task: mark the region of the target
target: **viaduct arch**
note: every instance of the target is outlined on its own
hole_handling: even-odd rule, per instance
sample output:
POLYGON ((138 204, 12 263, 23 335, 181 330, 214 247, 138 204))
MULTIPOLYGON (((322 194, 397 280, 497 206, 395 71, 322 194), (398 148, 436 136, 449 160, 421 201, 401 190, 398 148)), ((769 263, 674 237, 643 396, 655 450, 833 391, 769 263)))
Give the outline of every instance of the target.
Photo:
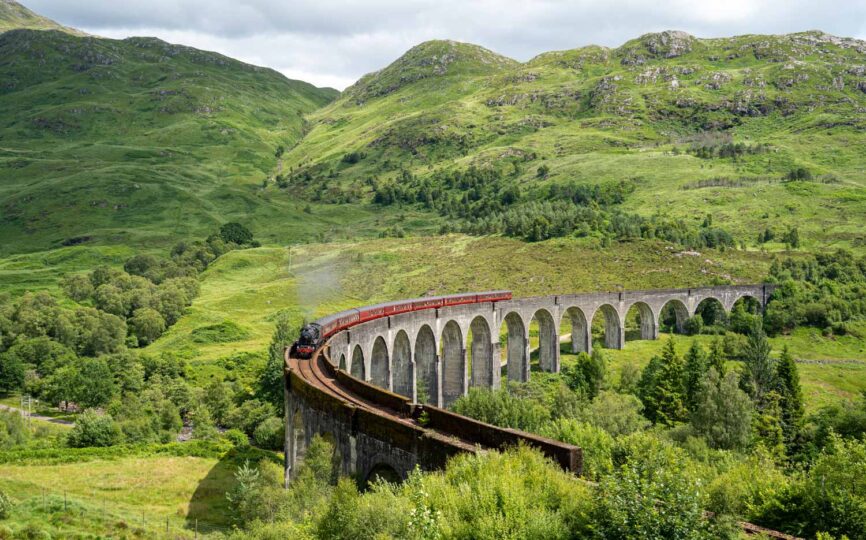
POLYGON ((286 476, 288 482, 313 435, 330 433, 337 447, 343 472, 364 479, 387 469, 404 478, 417 465, 427 469, 441 467, 450 455, 524 442, 539 448, 568 470, 581 471, 582 455, 579 448, 515 430, 498 428, 451 413, 445 409, 473 386, 499 388, 503 378, 526 382, 531 376, 530 323, 537 322, 538 369, 557 373, 560 368, 560 340, 569 339, 571 352, 592 352, 592 320, 598 316, 604 323, 603 347, 624 348, 626 316, 633 308, 640 316, 640 339, 657 339, 663 310, 670 304, 676 315, 676 325, 679 329, 705 299, 715 299, 727 313, 741 297, 752 297, 763 309, 773 288, 768 284, 541 296, 492 302, 468 303, 401 313, 355 324, 336 333, 307 361, 286 355, 286 476), (565 336, 559 336, 562 323, 571 331, 565 336))

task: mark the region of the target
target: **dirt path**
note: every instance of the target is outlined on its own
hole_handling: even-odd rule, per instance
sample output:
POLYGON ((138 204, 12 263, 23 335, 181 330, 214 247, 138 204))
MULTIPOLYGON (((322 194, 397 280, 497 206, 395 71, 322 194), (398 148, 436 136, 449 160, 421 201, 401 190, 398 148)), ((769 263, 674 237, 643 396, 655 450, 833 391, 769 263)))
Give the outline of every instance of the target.
MULTIPOLYGON (((52 423, 62 425, 70 426, 74 425, 74 422, 42 415, 36 414, 32 414, 31 417, 35 419, 52 423)), ((22 409, 6 405, 0 404, 0 410, 4 410, 13 412, 22 413, 27 412, 22 409)))

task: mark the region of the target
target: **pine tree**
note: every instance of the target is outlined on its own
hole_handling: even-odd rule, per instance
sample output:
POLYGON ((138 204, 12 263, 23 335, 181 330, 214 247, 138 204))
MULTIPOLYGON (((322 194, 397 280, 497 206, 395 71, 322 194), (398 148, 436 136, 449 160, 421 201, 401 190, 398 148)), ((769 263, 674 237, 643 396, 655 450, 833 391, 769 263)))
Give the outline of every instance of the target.
POLYGON ((640 397, 645 407, 645 413, 651 421, 665 425, 672 425, 677 422, 684 421, 687 417, 687 412, 684 402, 685 398, 684 369, 683 359, 676 353, 673 337, 667 341, 661 356, 653 357, 644 372, 639 385, 640 391, 640 397))
POLYGON ((284 358, 285 348, 297 339, 298 332, 291 325, 286 317, 280 317, 277 322, 268 352, 268 360, 264 369, 259 377, 258 383, 261 394, 266 400, 275 406, 281 416, 284 410, 284 403, 283 374, 285 362, 284 358))
POLYGON ((783 350, 777 366, 778 391, 780 395, 780 403, 782 426, 786 447, 791 448, 799 433, 804 413, 802 390, 800 385, 798 369, 795 362, 786 345, 783 350))
POLYGON ((707 362, 708 369, 710 367, 715 368, 720 377, 723 379, 726 371, 724 347, 721 338, 717 337, 712 342, 707 362))
POLYGON ((755 437, 775 456, 780 459, 784 458, 785 454, 784 436, 782 426, 780 403, 780 396, 774 389, 764 395, 763 409, 760 409, 755 418, 754 425, 755 437))
POLYGON ((766 404, 767 394, 776 388, 776 378, 777 378, 775 361, 770 357, 771 347, 763 330, 760 319, 756 318, 753 324, 743 351, 744 361, 752 390, 752 395, 758 409, 763 409, 766 404))
POLYGON ((695 339, 693 340, 690 348, 685 357, 685 368, 684 379, 685 387, 686 405, 689 411, 694 412, 699 403, 701 388, 701 383, 707 371, 707 365, 705 352, 695 339))

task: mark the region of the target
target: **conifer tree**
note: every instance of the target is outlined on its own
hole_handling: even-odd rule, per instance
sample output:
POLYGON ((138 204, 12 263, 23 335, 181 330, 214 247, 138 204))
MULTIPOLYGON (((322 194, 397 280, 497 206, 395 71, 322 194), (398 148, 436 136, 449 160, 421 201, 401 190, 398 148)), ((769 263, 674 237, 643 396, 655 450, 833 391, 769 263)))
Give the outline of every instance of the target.
POLYGON ((767 400, 767 394, 776 388, 776 361, 770 357, 771 347, 763 330, 760 319, 756 318, 751 328, 743 353, 743 358, 746 368, 746 375, 748 376, 753 398, 758 409, 763 409, 767 400))
POLYGON ((694 412, 699 403, 701 388, 701 383, 707 371, 706 355, 703 349, 697 341, 693 340, 691 345, 685 357, 685 366, 684 381, 686 406, 690 412, 694 412))
POLYGON ((687 416, 687 410, 685 404, 684 364, 682 358, 676 353, 673 336, 666 343, 661 355, 653 357, 645 370, 639 385, 640 397, 644 404, 647 418, 656 423, 667 425, 686 420, 687 416))
POLYGON ((726 371, 725 364, 725 358, 724 347, 722 341, 718 336, 712 342, 709 354, 707 360, 707 367, 715 368, 720 377, 724 377, 726 371))
POLYGON ((285 350, 297 337, 298 333, 297 329, 293 328, 286 317, 280 317, 277 322, 268 352, 268 360, 264 369, 259 377, 258 383, 261 394, 275 407, 279 414, 282 414, 284 409, 283 384, 284 356, 285 350))
POLYGON ((783 350, 778 362, 777 369, 778 392, 780 396, 780 403, 782 426, 786 446, 790 449, 796 439, 799 432, 804 414, 804 409, 802 391, 800 384, 798 369, 795 362, 786 345, 783 350))

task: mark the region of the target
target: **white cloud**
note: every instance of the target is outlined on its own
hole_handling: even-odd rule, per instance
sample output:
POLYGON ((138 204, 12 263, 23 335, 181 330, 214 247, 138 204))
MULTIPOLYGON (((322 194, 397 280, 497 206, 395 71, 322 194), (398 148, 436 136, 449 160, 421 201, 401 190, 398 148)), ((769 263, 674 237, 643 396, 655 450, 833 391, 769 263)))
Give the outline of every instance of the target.
POLYGON ((644 33, 668 29, 681 29, 703 38, 753 33, 780 33, 817 29, 841 36, 866 37, 866 2, 845 0, 699 0, 439 0, 123 0, 23 0, 28 7, 59 22, 99 35, 119 38, 134 35, 151 35, 172 42, 220 52, 244 61, 277 69, 290 77, 342 89, 367 72, 382 68, 415 44, 428 39, 449 38, 476 43, 523 61, 548 50, 566 49, 591 44, 617 46, 644 33))

